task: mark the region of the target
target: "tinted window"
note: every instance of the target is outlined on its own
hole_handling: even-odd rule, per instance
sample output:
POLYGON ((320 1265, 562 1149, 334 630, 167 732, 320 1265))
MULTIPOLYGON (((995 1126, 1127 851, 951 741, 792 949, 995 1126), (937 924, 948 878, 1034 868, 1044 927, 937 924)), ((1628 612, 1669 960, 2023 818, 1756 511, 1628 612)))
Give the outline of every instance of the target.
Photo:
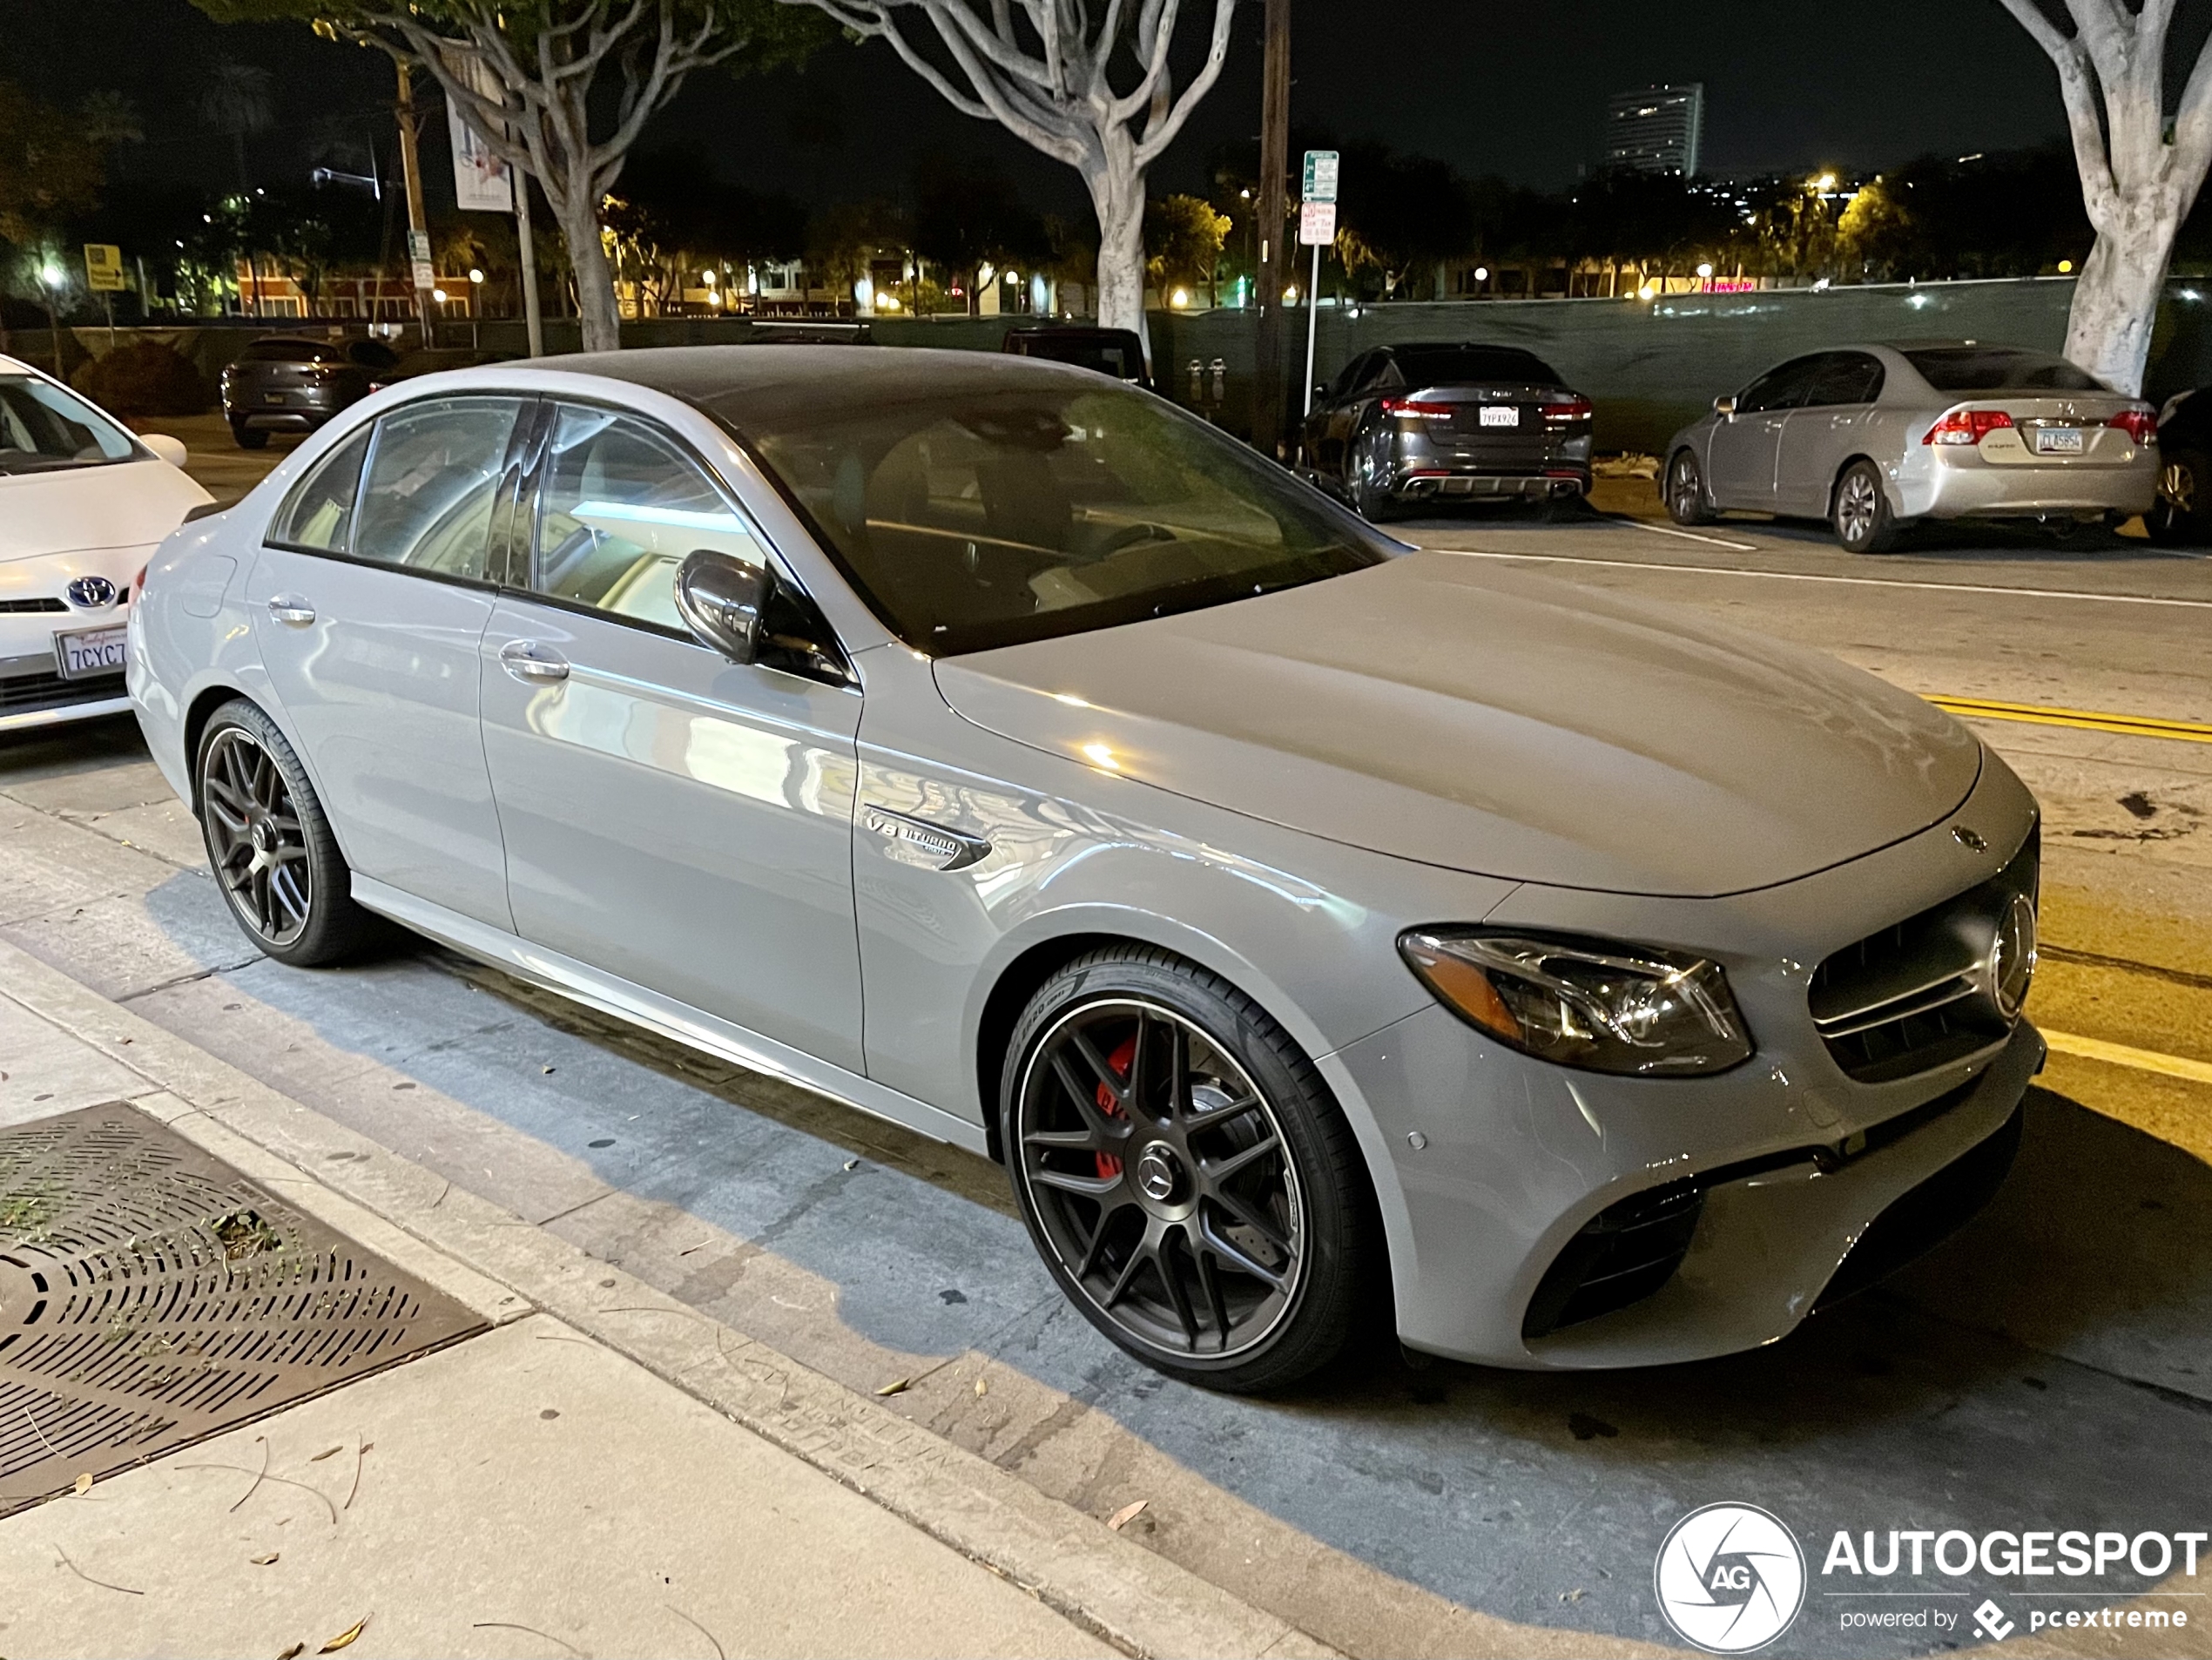
POLYGON ((1823 354, 1803 402, 1807 406, 1858 405, 1872 402, 1879 394, 1885 375, 1880 361, 1866 354, 1840 352, 1823 354))
POLYGON ((683 557, 697 548, 714 549, 759 565, 766 557, 747 528, 691 461, 652 428, 629 418, 577 405, 560 408, 544 464, 535 527, 534 587, 542 593, 671 628, 684 628, 674 603, 673 574, 683 557))
POLYGON ((1737 407, 1740 413, 1795 408, 1803 402, 1825 354, 1815 354, 1786 362, 1757 380, 1739 395, 1737 407))
POLYGON ((1031 338, 1023 342, 1023 354, 1088 368, 1123 380, 1142 378, 1142 359, 1134 345, 1109 338, 1031 338))
POLYGON ((485 577, 492 513, 506 450, 521 407, 517 399, 470 398, 426 402, 395 412, 379 422, 361 498, 352 550, 356 557, 477 579, 485 577))
POLYGON ((58 384, 27 375, 0 375, 0 476, 79 468, 132 459, 138 454, 135 441, 111 419, 58 384))
POLYGON ((1414 388, 1494 382, 1559 384, 1561 379, 1552 368, 1529 352, 1512 348, 1470 345, 1452 347, 1398 348, 1393 353, 1407 385, 1414 388))
POLYGON ((920 372, 730 394, 723 407, 816 523, 856 585, 900 638, 934 654, 978 650, 1192 609, 1325 577, 1379 562, 1393 547, 1242 446, 1144 393, 1046 373, 963 376, 934 364, 920 372))
POLYGON ((390 368, 398 362, 397 355, 387 346, 376 341, 356 341, 346 347, 345 355, 351 363, 368 368, 377 369, 390 368))
POLYGON ((1962 347, 1908 348, 1902 354, 1934 390, 1945 394, 2011 390, 2091 391, 2106 389, 2094 377, 2060 356, 2018 348, 1962 347))
POLYGON ((327 343, 311 341, 266 340, 250 342, 240 355, 239 361, 250 362, 310 362, 338 361, 342 354, 338 348, 327 343))
POLYGON ((360 477, 368 444, 369 428, 364 428, 321 462, 294 489, 271 524, 266 539, 273 544, 315 551, 347 552, 360 477))

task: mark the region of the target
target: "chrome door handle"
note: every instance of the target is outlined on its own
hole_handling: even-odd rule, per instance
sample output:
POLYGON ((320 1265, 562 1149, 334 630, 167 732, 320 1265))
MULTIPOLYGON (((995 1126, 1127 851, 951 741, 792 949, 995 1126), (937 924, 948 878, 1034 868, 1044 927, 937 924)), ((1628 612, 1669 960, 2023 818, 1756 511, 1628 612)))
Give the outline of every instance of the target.
POLYGON ((316 621, 316 611, 306 599, 293 594, 280 594, 270 598, 266 603, 268 611, 273 619, 289 626, 302 627, 310 625, 316 621))
POLYGON ((570 665, 556 653, 532 640, 516 640, 501 646, 499 653, 500 665, 512 678, 527 684, 551 684, 564 681, 569 676, 570 665))

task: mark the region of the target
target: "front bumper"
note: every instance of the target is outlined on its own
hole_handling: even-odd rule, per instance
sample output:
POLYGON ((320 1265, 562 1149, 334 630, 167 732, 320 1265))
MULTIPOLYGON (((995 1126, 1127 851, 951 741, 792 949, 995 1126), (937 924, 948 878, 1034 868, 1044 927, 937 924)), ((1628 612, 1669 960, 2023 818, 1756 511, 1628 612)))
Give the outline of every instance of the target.
POLYGON ((57 633, 125 625, 129 617, 128 586, 152 549, 137 547, 37 557, 0 565, 0 732, 121 713, 130 708, 123 671, 73 679, 61 675, 54 639, 57 633), (80 577, 105 577, 116 587, 117 603, 87 608, 71 604, 65 597, 70 583, 80 577))

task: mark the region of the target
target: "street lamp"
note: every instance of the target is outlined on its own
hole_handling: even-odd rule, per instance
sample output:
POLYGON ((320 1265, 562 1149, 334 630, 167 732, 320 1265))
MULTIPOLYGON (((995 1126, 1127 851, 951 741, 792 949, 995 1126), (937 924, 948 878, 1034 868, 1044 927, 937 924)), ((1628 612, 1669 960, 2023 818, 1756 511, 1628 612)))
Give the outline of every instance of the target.
POLYGON ((1696 268, 1696 275, 1702 280, 1710 280, 1714 273, 1714 266, 1709 261, 1700 263, 1696 268))

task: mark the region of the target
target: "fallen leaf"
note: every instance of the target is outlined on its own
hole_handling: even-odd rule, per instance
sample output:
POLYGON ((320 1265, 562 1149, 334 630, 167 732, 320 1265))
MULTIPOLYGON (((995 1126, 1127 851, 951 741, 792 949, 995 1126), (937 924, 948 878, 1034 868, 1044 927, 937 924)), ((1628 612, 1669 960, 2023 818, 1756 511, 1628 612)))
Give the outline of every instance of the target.
POLYGON ((979 1376, 975 1380, 974 1387, 975 1394, 979 1397, 988 1394, 988 1387, 985 1380, 979 1376))
POLYGON ((873 1393, 880 1397, 887 1397, 906 1392, 911 1387, 911 1379, 901 1377, 880 1387, 873 1393))
POLYGON ((249 1559, 253 1565, 262 1566, 273 1564, 279 1561, 280 1553, 273 1551, 265 1555, 254 1556, 249 1559))
POLYGON ((90 1491, 94 1483, 94 1478, 90 1472, 78 1474, 73 1484, 75 1493, 81 1495, 90 1491))
POLYGON ((1124 1506, 1108 1519, 1106 1525, 1109 1530, 1119 1532, 1148 1507, 1149 1500, 1138 1499, 1124 1506))
POLYGON ((278 1657, 278 1660, 298 1660, 298 1657, 305 1653, 306 1646, 305 1643, 295 1643, 286 1650, 278 1657))
POLYGON ((541 1070, 543 1075, 550 1075, 556 1070, 551 1065, 543 1065, 541 1070))
POLYGON ((1560 1593, 1559 1601, 1562 1603, 1577 1603, 1588 1594, 1584 1589, 1578 1588, 1569 1591, 1560 1593))
POLYGON ((365 1617, 331 1639, 316 1650, 320 1654, 329 1654, 347 1648, 361 1635, 368 1618, 365 1617))
POLYGON ((321 1461, 329 1458, 342 1450, 342 1444, 334 1446, 322 1452, 312 1456, 310 1461, 321 1461))
POLYGON ((860 1161, 857 1157, 845 1162, 843 1168, 846 1171, 852 1171, 858 1168, 860 1161))

